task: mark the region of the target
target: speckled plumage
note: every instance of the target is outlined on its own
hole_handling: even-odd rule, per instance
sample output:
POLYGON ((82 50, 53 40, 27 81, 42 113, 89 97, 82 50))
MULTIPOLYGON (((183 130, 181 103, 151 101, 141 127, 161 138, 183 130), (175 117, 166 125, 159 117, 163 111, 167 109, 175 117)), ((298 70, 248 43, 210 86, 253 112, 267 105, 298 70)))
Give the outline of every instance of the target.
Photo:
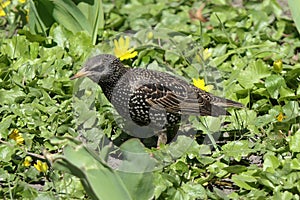
MULTIPOLYGON (((182 115, 216 116, 228 114, 224 108, 227 107, 242 107, 242 104, 223 98, 215 96, 200 89, 192 85, 181 79, 167 73, 139 68, 132 69, 124 67, 122 63, 115 56, 107 54, 102 54, 89 59, 84 66, 72 79, 84 76, 88 77, 95 82, 99 84, 108 100, 112 103, 120 115, 140 126, 149 126, 159 131, 169 127, 172 127, 179 123, 182 115)), ((166 141, 161 142, 165 143, 166 141)))

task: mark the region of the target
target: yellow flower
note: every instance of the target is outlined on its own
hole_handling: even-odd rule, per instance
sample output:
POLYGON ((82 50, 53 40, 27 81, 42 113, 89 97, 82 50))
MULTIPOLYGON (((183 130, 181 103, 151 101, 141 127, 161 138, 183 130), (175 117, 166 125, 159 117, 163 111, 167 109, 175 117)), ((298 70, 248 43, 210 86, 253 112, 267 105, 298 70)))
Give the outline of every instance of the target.
POLYGON ((30 156, 26 156, 24 161, 23 164, 25 167, 29 167, 31 165, 32 159, 30 156))
POLYGON ((1 17, 6 15, 6 11, 5 13, 4 8, 6 8, 9 4, 10 6, 11 1, 8 1, 2 2, 2 0, 1 0, 0 5, 0 17, 1 17))
POLYGON ((282 122, 284 118, 286 118, 286 116, 284 116, 284 115, 281 111, 278 116, 276 118, 278 122, 282 122))
POLYGON ((203 55, 203 60, 205 61, 210 57, 211 57, 212 54, 208 48, 206 48, 205 50, 204 48, 203 55))
POLYGON ((14 129, 9 136, 9 138, 14 140, 18 143, 16 144, 20 144, 18 145, 22 144, 24 142, 24 138, 22 136, 19 132, 19 130, 15 129, 14 129))
POLYGON ((17 0, 21 3, 25 3, 27 1, 25 0, 17 0))
POLYGON ((282 60, 280 59, 281 60, 274 61, 273 64, 273 69, 277 72, 281 72, 283 67, 282 66, 282 60))
POLYGON ((201 63, 205 61, 209 58, 210 58, 212 54, 210 50, 207 48, 202 51, 199 51, 196 55, 196 60, 201 63))
POLYGON ((205 85, 205 83, 204 79, 199 79, 200 78, 196 79, 193 79, 193 83, 195 87, 196 86, 198 88, 207 92, 211 91, 213 89, 213 85, 205 85))
POLYGON ((36 164, 34 164, 34 166, 39 172, 43 172, 43 173, 47 172, 48 168, 48 166, 46 162, 43 162, 39 160, 38 159, 36 164))
POLYGON ((128 36, 127 38, 126 36, 125 41, 123 37, 120 37, 119 40, 120 41, 114 40, 115 49, 114 47, 114 52, 115 56, 119 58, 120 60, 124 60, 132 58, 136 56, 137 55, 137 51, 134 51, 134 48, 130 48, 129 50, 129 46, 130 40, 128 36))
POLYGON ((154 34, 153 33, 151 30, 149 33, 148 31, 147 37, 149 40, 153 39, 154 34))

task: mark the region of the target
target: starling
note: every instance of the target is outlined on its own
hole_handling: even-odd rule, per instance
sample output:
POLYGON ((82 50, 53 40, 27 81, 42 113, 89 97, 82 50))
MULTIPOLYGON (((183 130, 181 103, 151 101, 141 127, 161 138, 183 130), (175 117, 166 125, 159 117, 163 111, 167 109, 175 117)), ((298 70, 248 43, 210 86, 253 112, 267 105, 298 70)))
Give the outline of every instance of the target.
POLYGON ((182 116, 187 116, 191 115, 200 116, 213 116, 228 115, 228 112, 223 108, 232 107, 243 108, 242 104, 234 101, 219 97, 213 95, 196 87, 177 77, 167 73, 152 70, 137 68, 133 69, 124 67, 120 60, 113 55, 105 54, 101 54, 87 60, 82 69, 71 78, 87 77, 99 85, 107 99, 110 101, 117 111, 125 120, 133 122, 136 126, 149 127, 157 133, 158 137, 157 145, 164 144, 167 142, 167 137, 166 130, 173 129, 175 130, 180 121, 182 116))

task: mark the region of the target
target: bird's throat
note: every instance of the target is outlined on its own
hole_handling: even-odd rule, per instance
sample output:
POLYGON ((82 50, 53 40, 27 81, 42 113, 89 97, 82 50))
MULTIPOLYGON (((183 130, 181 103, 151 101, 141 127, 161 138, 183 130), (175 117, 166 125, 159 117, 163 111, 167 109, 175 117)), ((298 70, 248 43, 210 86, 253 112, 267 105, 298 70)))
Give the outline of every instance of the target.
POLYGON ((118 83, 119 80, 121 80, 121 77, 125 75, 129 69, 124 67, 121 67, 110 76, 106 79, 100 80, 98 84, 99 84, 102 89, 103 92, 106 97, 110 102, 111 100, 114 89, 118 83))

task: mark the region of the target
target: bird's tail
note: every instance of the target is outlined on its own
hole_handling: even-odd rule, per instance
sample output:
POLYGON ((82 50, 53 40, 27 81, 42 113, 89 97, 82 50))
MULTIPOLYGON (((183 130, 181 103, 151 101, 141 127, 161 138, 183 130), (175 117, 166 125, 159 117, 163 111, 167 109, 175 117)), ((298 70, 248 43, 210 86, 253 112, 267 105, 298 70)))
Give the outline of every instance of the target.
POLYGON ((244 108, 244 105, 238 102, 231 100, 219 97, 214 96, 213 99, 213 101, 211 103, 216 106, 226 108, 231 107, 240 108, 244 108))

